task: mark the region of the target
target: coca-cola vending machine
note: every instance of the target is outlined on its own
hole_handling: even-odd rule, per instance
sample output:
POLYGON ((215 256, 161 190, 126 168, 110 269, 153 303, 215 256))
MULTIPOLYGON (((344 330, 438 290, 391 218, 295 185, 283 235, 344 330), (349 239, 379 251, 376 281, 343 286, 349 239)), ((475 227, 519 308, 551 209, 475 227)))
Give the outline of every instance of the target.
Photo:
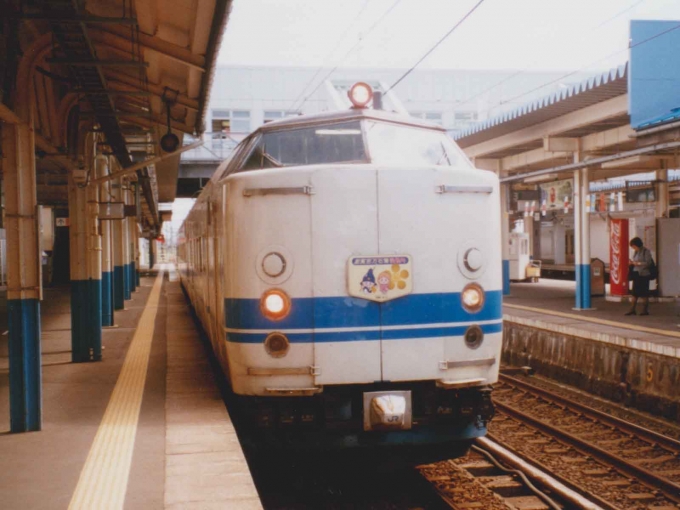
POLYGON ((628 276, 629 254, 629 219, 611 219, 610 240, 610 294, 616 296, 623 296, 629 294, 628 276))

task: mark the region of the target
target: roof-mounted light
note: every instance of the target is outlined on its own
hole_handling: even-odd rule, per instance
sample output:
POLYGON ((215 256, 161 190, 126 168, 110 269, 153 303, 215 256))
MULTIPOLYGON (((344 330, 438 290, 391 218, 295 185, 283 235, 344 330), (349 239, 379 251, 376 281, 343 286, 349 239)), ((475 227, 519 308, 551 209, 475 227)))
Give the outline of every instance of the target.
POLYGON ((348 93, 349 98, 355 108, 365 108, 369 104, 373 97, 373 91, 371 87, 366 83, 362 82, 358 82, 352 86, 348 93))

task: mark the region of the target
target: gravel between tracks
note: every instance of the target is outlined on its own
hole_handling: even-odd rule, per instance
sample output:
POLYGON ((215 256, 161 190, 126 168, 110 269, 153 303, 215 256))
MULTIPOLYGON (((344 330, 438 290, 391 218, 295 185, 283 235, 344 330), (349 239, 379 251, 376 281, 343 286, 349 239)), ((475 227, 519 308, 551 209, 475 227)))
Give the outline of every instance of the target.
MULTIPOLYGON (((640 510, 677 508, 677 503, 646 483, 642 483, 631 476, 620 471, 623 465, 611 464, 594 458, 597 454, 582 446, 571 445, 568 439, 557 440, 542 424, 548 425, 608 452, 671 481, 676 482, 680 477, 680 461, 676 453, 605 424, 550 402, 545 396, 539 397, 528 392, 505 384, 499 384, 494 392, 495 403, 509 406, 507 412, 499 412, 490 425, 489 431, 490 437, 549 472, 555 473, 563 481, 571 484, 590 494, 599 496, 601 504, 614 508, 640 510), (507 414, 512 409, 539 421, 541 425, 524 423, 522 415, 512 416, 507 414)), ((524 380, 530 384, 535 384, 533 379, 524 380)))

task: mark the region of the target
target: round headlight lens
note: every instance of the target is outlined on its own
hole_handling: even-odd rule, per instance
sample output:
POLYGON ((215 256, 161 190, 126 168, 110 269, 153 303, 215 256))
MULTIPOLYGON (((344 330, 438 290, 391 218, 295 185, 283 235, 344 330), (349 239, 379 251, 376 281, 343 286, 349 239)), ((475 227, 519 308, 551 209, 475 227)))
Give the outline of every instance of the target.
POLYGON ((480 327, 476 325, 473 325, 468 328, 465 333, 464 336, 466 344, 470 349, 475 349, 479 347, 483 342, 484 334, 480 327))
POLYGON ((485 295, 483 289, 478 285, 473 283, 466 286, 461 295, 462 307, 469 312, 477 312, 484 306, 485 295))
POLYGON ((286 293, 278 289, 270 289, 263 294, 260 303, 261 312, 268 318, 272 320, 281 320, 289 314, 291 306, 291 301, 286 293))
POLYGON ((483 259, 482 252, 476 248, 471 248, 466 251, 464 258, 464 263, 467 269, 472 272, 475 272, 482 268, 483 263, 483 259))
POLYGON ((275 252, 271 252, 265 256, 262 260, 262 269, 267 276, 274 278, 281 276, 285 272, 286 268, 286 262, 284 257, 280 254, 275 252))
POLYGON ((274 332, 269 334, 265 340, 264 346, 267 352, 270 356, 277 358, 284 357, 288 352, 290 343, 287 337, 283 334, 278 332, 274 332))
POLYGON ((373 92, 371 87, 367 84, 363 82, 358 82, 352 86, 349 92, 349 97, 351 101, 355 108, 365 108, 371 100, 373 96, 373 92))

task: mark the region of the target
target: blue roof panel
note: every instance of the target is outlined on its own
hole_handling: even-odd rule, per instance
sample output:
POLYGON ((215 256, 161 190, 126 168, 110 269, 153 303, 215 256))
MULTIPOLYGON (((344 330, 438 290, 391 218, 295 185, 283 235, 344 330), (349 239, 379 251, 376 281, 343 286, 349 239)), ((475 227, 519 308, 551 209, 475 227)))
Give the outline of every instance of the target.
POLYGON ((680 107, 677 107, 670 110, 670 112, 664 114, 646 121, 642 123, 635 127, 637 131, 646 129, 680 120, 680 107))

